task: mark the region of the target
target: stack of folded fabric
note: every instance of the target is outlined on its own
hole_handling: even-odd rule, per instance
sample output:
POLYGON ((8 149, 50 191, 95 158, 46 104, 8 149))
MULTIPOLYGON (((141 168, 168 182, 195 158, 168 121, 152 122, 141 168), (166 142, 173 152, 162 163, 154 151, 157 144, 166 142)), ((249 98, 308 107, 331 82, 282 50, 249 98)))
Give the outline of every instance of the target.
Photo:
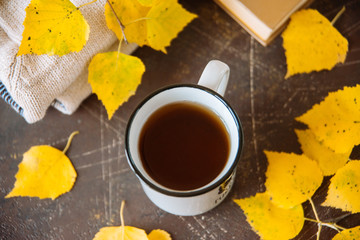
MULTIPOLYGON (((87 68, 89 63, 93 56, 100 52, 104 52, 116 49, 118 40, 113 32, 107 28, 104 13, 104 5, 107 1, 97 1, 81 8, 82 13, 90 26, 90 34, 87 42, 83 49, 79 52, 70 53, 60 57, 58 56, 38 55, 30 54, 17 56, 18 51, 22 37, 22 33, 24 29, 23 22, 25 18, 25 10, 30 0, 13 0, 9 1, 0 1, 0 96, 14 108, 29 123, 33 123, 42 119, 50 106, 54 107, 58 110, 66 114, 71 114, 76 110, 83 100, 91 94, 91 87, 87 81, 87 68)), ((136 45, 124 45, 123 53, 130 54, 136 49, 136 45)), ((76 7, 88 2, 83 0, 71 0, 76 7)))

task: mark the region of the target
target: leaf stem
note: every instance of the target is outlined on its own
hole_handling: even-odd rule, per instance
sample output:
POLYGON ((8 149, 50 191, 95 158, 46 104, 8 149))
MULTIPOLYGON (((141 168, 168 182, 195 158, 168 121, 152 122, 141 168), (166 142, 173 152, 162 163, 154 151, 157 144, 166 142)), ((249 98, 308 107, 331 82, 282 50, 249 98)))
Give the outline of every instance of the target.
POLYGON ((126 26, 130 26, 129 25, 140 21, 147 20, 151 20, 151 18, 145 17, 141 17, 143 18, 139 18, 132 21, 126 24, 126 26))
POLYGON ((76 8, 78 9, 85 6, 89 5, 97 1, 98 0, 94 0, 90 2, 89 2, 79 6, 79 7, 76 8))
POLYGON ((334 218, 326 219, 325 222, 331 222, 336 223, 351 215, 351 213, 349 212, 347 213, 346 213, 338 217, 334 218))
POLYGON ((320 223, 318 223, 318 227, 317 236, 317 240, 320 240, 320 235, 322 227, 322 224, 320 223))
MULTIPOLYGON (((333 229, 339 232, 342 230, 345 230, 346 228, 340 226, 335 223, 322 222, 319 218, 315 207, 314 203, 310 197, 309 199, 308 199, 312 207, 312 209, 314 213, 316 220, 308 218, 304 218, 305 220, 313 222, 318 223, 318 227, 317 238, 318 240, 320 237, 320 233, 322 226, 325 226, 333 229)), ((345 215, 338 219, 341 219, 349 215, 345 215)))
POLYGON ((318 221, 313 219, 304 217, 304 220, 316 223, 318 223, 318 221))
POLYGON ((63 151, 64 155, 66 152, 69 148, 72 140, 75 135, 79 134, 79 131, 74 131, 74 133, 73 131, 69 137, 68 141, 63 151))
POLYGON ((120 38, 118 47, 117 52, 117 60, 119 57, 120 52, 121 54, 122 39, 121 40, 120 38))
POLYGON ((125 226, 124 220, 123 213, 125 202, 125 200, 122 200, 120 209, 120 213, 121 227, 122 231, 121 235, 121 239, 124 240, 125 226))
POLYGON ((346 9, 344 5, 342 8, 336 15, 331 22, 331 23, 333 26, 338 19, 344 12, 346 9))
POLYGON ((333 223, 320 223, 321 225, 326 226, 335 230, 339 232, 341 231, 335 226, 337 224, 333 223))
POLYGON ((318 222, 321 222, 319 219, 315 206, 311 198, 308 199, 312 207, 312 209, 314 213, 315 217, 318 222))
POLYGON ((332 224, 337 228, 341 230, 346 230, 346 228, 340 226, 335 223, 332 224))
POLYGON ((321 226, 325 226, 333 229, 339 232, 342 230, 345 230, 346 228, 340 226, 335 223, 331 223, 325 222, 320 221, 309 218, 304 218, 304 220, 316 223, 320 226, 321 224, 321 226))
POLYGON ((316 219, 318 223, 317 239, 318 240, 320 239, 321 228, 322 228, 321 222, 319 218, 314 204, 311 198, 311 197, 308 199, 310 203, 316 219))
POLYGON ((115 11, 112 5, 109 0, 107 0, 108 3, 116 18, 118 23, 119 23, 125 43, 128 44, 128 42, 124 32, 125 27, 120 20, 115 11))

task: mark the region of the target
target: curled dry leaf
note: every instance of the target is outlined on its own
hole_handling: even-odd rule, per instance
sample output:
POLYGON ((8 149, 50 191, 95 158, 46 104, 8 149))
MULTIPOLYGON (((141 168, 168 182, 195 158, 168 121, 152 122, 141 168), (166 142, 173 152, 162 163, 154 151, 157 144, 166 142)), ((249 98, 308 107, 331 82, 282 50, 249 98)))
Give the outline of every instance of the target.
POLYGON ((323 179, 322 173, 317 163, 304 155, 299 155, 292 153, 281 153, 268 151, 264 151, 267 157, 269 164, 266 173, 267 178, 265 184, 267 191, 271 197, 273 202, 280 207, 289 208, 293 207, 306 201, 311 198, 311 197, 321 184, 323 179))
POLYGON ((327 197, 325 201, 322 205, 324 206, 328 206, 342 209, 344 211, 349 211, 353 213, 357 213, 360 212, 360 160, 354 160, 349 162, 343 167, 338 170, 336 174, 332 177, 329 188, 327 197))
POLYGON ((301 204, 287 209, 282 208, 276 205, 270 200, 270 196, 266 193, 257 193, 255 196, 247 198, 234 200, 243 210, 246 216, 248 222, 257 234, 264 240, 282 240, 294 238, 302 229, 304 222, 304 212, 301 204))
POLYGON ((305 9, 292 14, 290 22, 282 35, 287 65, 287 73, 285 77, 286 78, 299 73, 309 73, 313 71, 318 71, 326 69, 330 70, 339 62, 344 63, 348 49, 348 42, 333 26, 327 18, 320 14, 317 10, 311 9, 305 9))
POLYGON ((32 0, 26 9, 26 16, 23 24, 25 28, 22 35, 22 39, 18 53, 18 55, 29 54, 39 54, 57 55, 61 56, 73 52, 79 52, 87 42, 90 30, 89 26, 79 9, 68 0, 54 0, 50 1, 32 0))

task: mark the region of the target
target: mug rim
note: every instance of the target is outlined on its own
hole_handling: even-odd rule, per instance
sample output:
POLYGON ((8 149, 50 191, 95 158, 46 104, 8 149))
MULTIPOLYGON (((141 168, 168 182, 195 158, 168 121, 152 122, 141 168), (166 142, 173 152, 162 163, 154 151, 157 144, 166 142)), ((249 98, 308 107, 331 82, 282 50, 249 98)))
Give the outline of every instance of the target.
MULTIPOLYGON (((210 191, 218 187, 232 175, 239 161, 242 151, 243 146, 244 138, 243 130, 241 122, 238 116, 226 100, 220 94, 213 90, 209 88, 200 85, 194 84, 173 84, 156 90, 144 98, 137 106, 131 115, 127 124, 125 134, 125 153, 129 164, 131 168, 136 175, 138 177, 151 188, 156 191, 162 193, 166 195, 177 197, 191 197, 201 195, 210 191), (183 191, 179 190, 169 189, 164 186, 160 187, 152 183, 148 178, 143 175, 136 165, 131 154, 129 145, 129 135, 131 127, 135 117, 139 111, 143 106, 147 102, 152 98, 162 92, 172 89, 182 87, 196 88, 206 92, 214 96, 227 108, 231 115, 234 120, 236 127, 238 131, 238 136, 239 142, 234 159, 228 171, 219 179, 215 182, 210 185, 207 184, 202 187, 193 190, 189 190, 183 191)), ((159 182, 158 184, 162 186, 159 182)))

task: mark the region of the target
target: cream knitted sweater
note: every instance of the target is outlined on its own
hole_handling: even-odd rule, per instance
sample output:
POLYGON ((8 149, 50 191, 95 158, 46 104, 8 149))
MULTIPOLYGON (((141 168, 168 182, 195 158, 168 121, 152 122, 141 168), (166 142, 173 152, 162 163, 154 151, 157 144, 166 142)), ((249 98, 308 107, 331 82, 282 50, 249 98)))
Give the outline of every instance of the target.
MULTIPOLYGON (((117 40, 116 36, 107 27, 105 21, 104 10, 105 0, 99 0, 80 9, 90 27, 90 34, 87 42, 83 49, 79 52, 70 53, 61 57, 57 56, 39 55, 29 55, 16 56, 18 51, 24 29, 23 22, 25 18, 25 9, 31 0, 5 0, 0 2, 0 95, 8 102, 23 116, 28 123, 33 123, 43 118, 49 106, 53 106, 58 110, 66 114, 72 114, 78 107, 83 100, 91 94, 91 88, 87 81, 87 67, 92 57, 97 53, 109 51, 111 48, 116 50, 117 40)), ((136 45, 126 45, 122 51, 128 54, 135 50, 136 45)), ((88 2, 89 0, 71 0, 76 7, 88 2)))

